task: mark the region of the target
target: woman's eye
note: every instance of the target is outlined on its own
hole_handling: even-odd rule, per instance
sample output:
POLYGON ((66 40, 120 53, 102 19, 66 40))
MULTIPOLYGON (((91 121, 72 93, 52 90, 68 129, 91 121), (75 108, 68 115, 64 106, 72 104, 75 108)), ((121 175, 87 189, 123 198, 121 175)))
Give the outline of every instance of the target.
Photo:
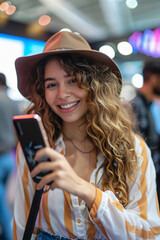
POLYGON ((48 83, 47 85, 46 83, 46 88, 52 88, 56 87, 56 83, 48 83))
POLYGON ((69 79, 69 83, 76 83, 76 79, 75 78, 70 80, 69 79))

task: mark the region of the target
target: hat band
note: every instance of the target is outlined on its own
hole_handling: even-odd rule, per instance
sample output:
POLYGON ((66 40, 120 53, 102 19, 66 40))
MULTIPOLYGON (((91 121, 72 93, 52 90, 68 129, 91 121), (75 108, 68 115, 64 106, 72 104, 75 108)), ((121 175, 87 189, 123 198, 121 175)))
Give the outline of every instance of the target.
POLYGON ((72 48, 67 48, 63 47, 61 48, 57 48, 53 50, 63 50, 74 49, 72 48))
POLYGON ((45 53, 50 51, 51 52, 55 51, 56 53, 56 51, 67 50, 75 50, 73 48, 69 48, 65 47, 67 48, 63 47, 62 48, 58 48, 50 49, 51 50, 47 49, 44 49, 43 53, 44 52, 45 53))

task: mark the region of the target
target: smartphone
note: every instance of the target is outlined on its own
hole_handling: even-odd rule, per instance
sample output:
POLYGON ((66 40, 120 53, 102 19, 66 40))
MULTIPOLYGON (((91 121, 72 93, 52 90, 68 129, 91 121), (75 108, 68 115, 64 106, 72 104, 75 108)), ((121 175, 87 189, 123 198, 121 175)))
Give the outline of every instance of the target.
MULTIPOLYGON (((13 117, 13 123, 18 139, 20 143, 27 163, 30 171, 38 164, 43 161, 50 161, 46 156, 38 161, 35 161, 34 158, 36 151, 42 148, 51 146, 49 144, 49 143, 47 135, 41 119, 39 115, 37 114, 28 114, 24 115, 18 115, 13 117)), ((33 178, 34 182, 38 183, 41 179, 42 177, 50 172, 43 171, 33 178)))

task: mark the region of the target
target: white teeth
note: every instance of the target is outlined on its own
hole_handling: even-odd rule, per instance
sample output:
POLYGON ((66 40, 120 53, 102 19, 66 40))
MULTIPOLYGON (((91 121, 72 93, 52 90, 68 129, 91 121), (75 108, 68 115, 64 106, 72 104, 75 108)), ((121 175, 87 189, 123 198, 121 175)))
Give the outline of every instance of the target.
POLYGON ((72 107, 76 105, 78 103, 76 102, 73 103, 65 105, 61 105, 59 106, 63 109, 67 109, 72 107))

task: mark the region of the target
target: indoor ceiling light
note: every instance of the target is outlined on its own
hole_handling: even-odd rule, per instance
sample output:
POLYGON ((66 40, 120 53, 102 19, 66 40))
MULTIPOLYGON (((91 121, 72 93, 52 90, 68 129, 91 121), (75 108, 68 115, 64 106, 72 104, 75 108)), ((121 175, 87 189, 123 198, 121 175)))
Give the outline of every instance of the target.
POLYGON ((100 47, 99 50, 101 52, 109 56, 110 58, 114 58, 115 56, 115 52, 113 48, 110 46, 108 45, 104 45, 100 47))
POLYGON ((137 7, 138 5, 138 4, 137 0, 126 0, 126 4, 128 8, 133 9, 137 7))
POLYGON ((128 55, 132 54, 133 50, 131 44, 126 41, 125 41, 118 43, 117 48, 119 52, 123 55, 128 55))
POLYGON ((124 84, 121 91, 120 95, 121 99, 126 99, 124 100, 131 101, 136 95, 136 91, 134 86, 130 84, 124 84))
POLYGON ((142 74, 137 74, 139 73, 135 74, 134 74, 131 80, 132 83, 134 87, 139 88, 141 88, 143 85, 143 78, 142 74))
POLYGON ((47 26, 50 22, 51 21, 51 17, 47 15, 43 15, 39 18, 38 23, 42 26, 47 26))
POLYGON ((9 3, 7 2, 2 2, 0 5, 0 11, 6 11, 9 6, 9 3))
POLYGON ((6 9, 5 13, 8 15, 13 15, 15 13, 16 9, 17 8, 13 5, 11 5, 6 9))
POLYGON ((65 31, 72 32, 69 28, 63 28, 59 31, 62 32, 60 31, 65 31))

